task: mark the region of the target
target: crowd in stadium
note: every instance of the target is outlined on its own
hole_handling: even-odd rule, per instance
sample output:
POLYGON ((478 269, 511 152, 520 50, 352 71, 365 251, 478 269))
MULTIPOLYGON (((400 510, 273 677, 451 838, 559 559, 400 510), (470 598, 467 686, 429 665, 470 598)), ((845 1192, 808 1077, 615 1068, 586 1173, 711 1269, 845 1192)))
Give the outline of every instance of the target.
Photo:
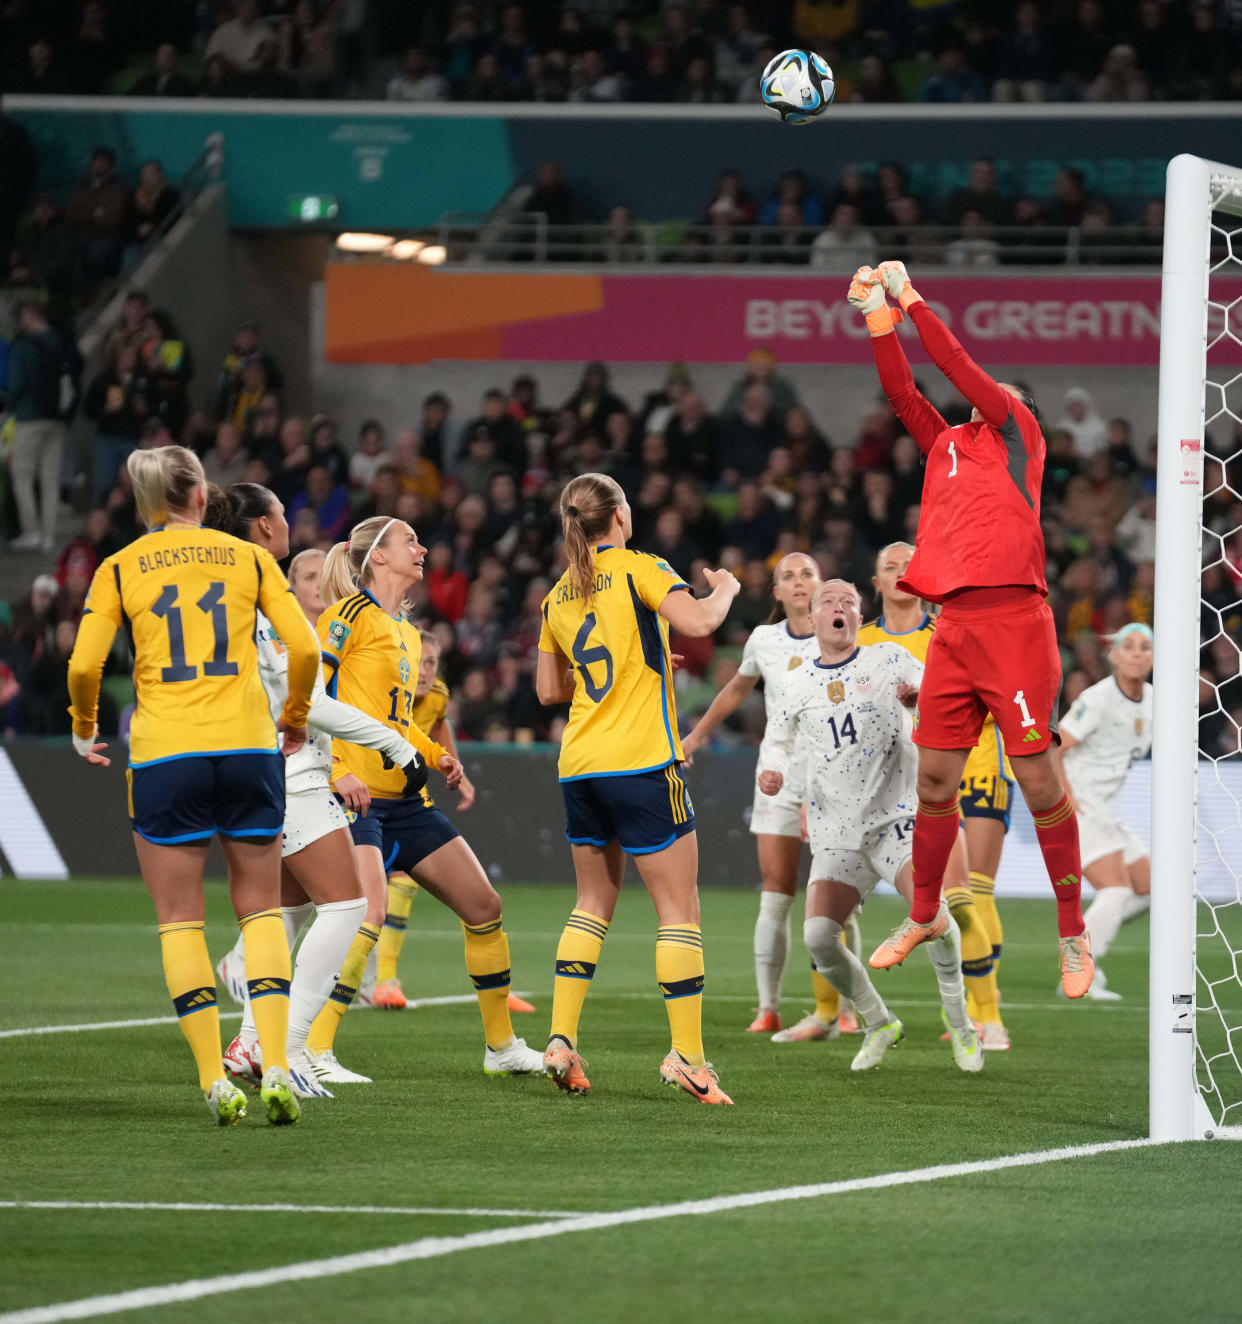
POLYGON ((799 42, 820 51, 838 72, 838 100, 863 103, 1208 100, 1242 95, 1242 8, 1230 0, 1178 4, 1108 0, 919 0, 770 1, 762 5, 706 0, 678 3, 614 0, 402 4, 395 0, 238 0, 191 4, 81 2, 55 5, 7 4, 0 13, 0 46, 9 90, 47 94, 120 92, 146 96, 375 97, 413 101, 722 103, 755 101, 759 73, 778 51, 799 42))
MULTIPOLYGON (((568 400, 544 400, 534 377, 484 387, 477 402, 429 393, 417 419, 306 417, 290 411, 282 397, 282 371, 253 324, 239 326, 233 343, 190 351, 171 317, 134 290, 109 338, 107 362, 84 387, 84 409, 94 424, 87 479, 92 504, 79 535, 59 550, 54 574, 39 574, 25 597, 0 608, 0 711, 9 732, 62 733, 68 729, 65 666, 90 579, 98 561, 140 534, 123 462, 130 449, 181 440, 200 455, 212 483, 255 481, 270 487, 287 507, 293 551, 330 546, 366 515, 400 515, 431 548, 416 615, 442 638, 443 672, 454 692, 457 724, 463 740, 523 741, 557 736, 561 716, 537 704, 531 678, 543 596, 563 566, 555 499, 567 477, 592 470, 612 474, 632 497, 636 547, 662 555, 702 591, 704 567, 723 563, 738 575, 744 587, 717 638, 679 641, 681 716, 689 724, 736 669, 746 635, 769 614, 771 570, 784 551, 810 549, 824 573, 851 578, 869 598, 874 555, 885 543, 914 536, 922 485, 921 456, 882 398, 847 430, 827 436, 769 350, 756 350, 723 400, 705 401, 686 366, 674 363, 642 399, 624 399, 611 387, 607 366, 589 363, 568 400), (196 371, 212 375, 211 409, 191 409, 189 385, 196 371)), ((1100 416, 1085 389, 1041 403, 1049 451, 1043 486, 1043 519, 1065 675, 1065 703, 1107 673, 1102 643, 1121 623, 1152 620, 1155 523, 1154 444, 1144 423, 1100 416)), ((1205 574, 1204 657, 1204 751, 1222 755, 1237 751, 1242 699, 1238 648, 1220 630, 1239 638, 1242 538, 1235 535, 1221 564, 1205 574)), ((1222 532, 1242 528, 1242 478, 1235 455, 1227 485, 1209 483, 1209 523, 1222 532)), ((757 700, 720 729, 720 741, 754 743, 762 728, 762 705, 757 700)), ((123 683, 103 713, 103 730, 114 730, 127 700, 123 683)), ((962 401, 939 399, 946 420, 966 421, 962 401)), ((1220 455, 1233 453, 1238 439, 1221 437, 1220 455)), ((118 652, 111 664, 122 676, 128 660, 118 652)))

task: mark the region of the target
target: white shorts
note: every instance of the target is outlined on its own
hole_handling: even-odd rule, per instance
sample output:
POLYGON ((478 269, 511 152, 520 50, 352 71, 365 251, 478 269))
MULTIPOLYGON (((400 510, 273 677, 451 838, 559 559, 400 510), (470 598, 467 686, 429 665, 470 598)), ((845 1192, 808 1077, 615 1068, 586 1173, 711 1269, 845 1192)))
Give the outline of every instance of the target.
POLYGON ((344 810, 330 790, 325 787, 312 787, 287 793, 282 843, 282 858, 296 854, 337 829, 348 828, 348 820, 344 810))
POLYGON ((766 795, 758 788, 757 774, 749 830, 754 834, 774 835, 801 838, 801 807, 799 803, 786 797, 783 792, 773 796, 766 795))
POLYGON ((1078 815, 1081 861, 1084 868, 1106 856, 1121 850, 1125 865, 1130 865, 1150 854, 1149 850, 1140 837, 1128 826, 1116 819, 1106 810, 1087 808, 1080 811, 1078 815))
POLYGON ((894 883, 899 872, 912 857, 914 818, 896 821, 865 836, 862 850, 834 848, 816 849, 813 838, 810 881, 831 880, 845 884, 855 889, 865 901, 879 881, 894 883))

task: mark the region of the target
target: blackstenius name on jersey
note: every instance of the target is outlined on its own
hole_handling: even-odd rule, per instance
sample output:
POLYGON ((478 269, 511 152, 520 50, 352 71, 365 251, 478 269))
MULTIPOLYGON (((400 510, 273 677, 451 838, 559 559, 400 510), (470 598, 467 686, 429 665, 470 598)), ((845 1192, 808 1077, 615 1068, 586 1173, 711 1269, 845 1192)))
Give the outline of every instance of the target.
POLYGON ((138 558, 138 567, 141 573, 192 564, 223 565, 235 565, 235 549, 230 546, 210 546, 190 544, 153 551, 138 558))

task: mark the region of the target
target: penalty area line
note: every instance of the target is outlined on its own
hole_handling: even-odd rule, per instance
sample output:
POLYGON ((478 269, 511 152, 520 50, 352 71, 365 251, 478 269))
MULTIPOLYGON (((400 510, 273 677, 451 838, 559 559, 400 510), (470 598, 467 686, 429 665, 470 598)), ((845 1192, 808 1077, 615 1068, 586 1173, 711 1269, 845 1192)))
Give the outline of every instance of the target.
POLYGON ((1 1313, 0 1324, 48 1324, 151 1308, 274 1286, 282 1283, 327 1278, 445 1256, 450 1254, 647 1222, 713 1214, 773 1204, 940 1181, 1126 1151, 1162 1143, 1145 1138, 1068 1147, 836 1181, 595 1214, 447 1237, 425 1237, 408 1243, 264 1269, 143 1288, 1 1313))
POLYGON ((280 1203, 256 1203, 99 1201, 37 1200, 0 1200, 0 1210, 121 1211, 268 1213, 417 1216, 530 1218, 539 1219, 569 1219, 582 1217, 590 1211, 568 1211, 490 1208, 456 1208, 388 1206, 350 1206, 280 1203))

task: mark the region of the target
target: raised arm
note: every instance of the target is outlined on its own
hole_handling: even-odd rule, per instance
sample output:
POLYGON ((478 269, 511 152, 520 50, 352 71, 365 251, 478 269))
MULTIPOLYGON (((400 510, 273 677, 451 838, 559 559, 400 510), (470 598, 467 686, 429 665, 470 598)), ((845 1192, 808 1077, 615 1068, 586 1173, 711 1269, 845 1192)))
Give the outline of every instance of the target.
POLYGON ((902 316, 888 307, 884 295, 884 287, 877 274, 870 267, 862 267, 856 274, 849 289, 848 302, 865 314, 881 386, 894 411, 923 453, 929 453, 937 437, 948 425, 933 405, 918 390, 904 352, 895 333, 895 326, 902 316))
POLYGON ((740 590, 740 583, 732 573, 724 569, 704 571, 704 578, 713 590, 706 598, 696 599, 688 592, 667 592, 657 609, 674 630, 688 637, 704 637, 713 633, 723 622, 734 599, 740 590))

